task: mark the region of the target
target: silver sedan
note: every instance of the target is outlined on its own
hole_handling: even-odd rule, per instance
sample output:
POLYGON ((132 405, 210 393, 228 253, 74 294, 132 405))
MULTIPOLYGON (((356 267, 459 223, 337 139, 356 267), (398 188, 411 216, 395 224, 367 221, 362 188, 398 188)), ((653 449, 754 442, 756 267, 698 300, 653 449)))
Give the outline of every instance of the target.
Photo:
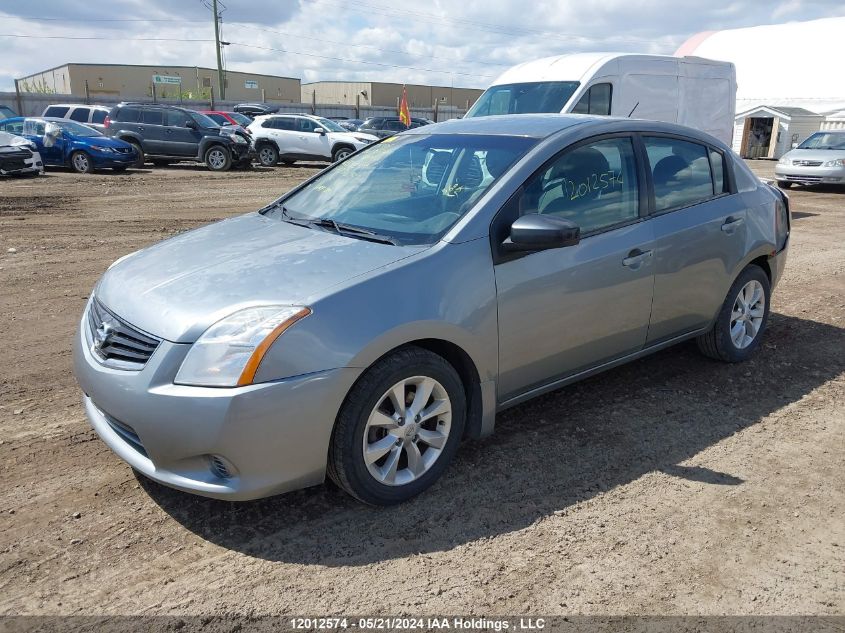
POLYGON ((796 148, 786 153, 778 162, 775 168, 775 174, 778 186, 788 188, 797 183, 805 185, 824 184, 845 185, 845 131, 823 131, 811 135, 796 148))
POLYGON ((135 469, 162 484, 206 496, 236 500, 262 497, 321 483, 326 476, 363 502, 383 505, 401 502, 425 490, 443 474, 464 439, 492 434, 497 411, 687 339, 696 339, 703 354, 727 362, 745 361, 758 349, 766 327, 772 292, 784 269, 791 227, 787 196, 755 178, 739 158, 717 139, 681 126, 624 119, 562 115, 517 115, 451 121, 410 130, 350 155, 258 211, 182 234, 116 261, 97 283, 83 313, 75 343, 75 368, 89 419, 103 441, 135 469))

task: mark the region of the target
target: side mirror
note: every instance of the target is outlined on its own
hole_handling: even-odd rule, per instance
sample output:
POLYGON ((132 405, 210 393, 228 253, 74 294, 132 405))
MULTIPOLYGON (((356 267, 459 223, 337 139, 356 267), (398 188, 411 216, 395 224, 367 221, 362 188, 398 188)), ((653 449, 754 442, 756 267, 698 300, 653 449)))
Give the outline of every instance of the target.
POLYGON ((321 127, 318 127, 314 129, 314 132, 321 135, 325 135, 326 134, 326 130, 325 129, 321 127))
POLYGON ((504 241, 502 245, 505 251, 512 252, 536 251, 575 245, 580 242, 580 227, 568 220, 552 216, 536 214, 526 214, 515 220, 511 226, 510 237, 504 241))
POLYGON ((198 129, 198 125, 197 124, 194 120, 190 119, 186 121, 185 126, 187 128, 194 130, 198 129))

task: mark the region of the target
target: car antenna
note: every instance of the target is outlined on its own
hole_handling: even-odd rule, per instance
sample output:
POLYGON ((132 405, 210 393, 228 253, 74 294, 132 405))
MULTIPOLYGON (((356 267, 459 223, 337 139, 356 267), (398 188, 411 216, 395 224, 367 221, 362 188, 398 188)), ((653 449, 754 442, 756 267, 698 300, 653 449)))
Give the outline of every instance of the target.
POLYGON ((630 118, 634 111, 635 111, 639 104, 639 102, 637 102, 634 107, 629 113, 628 117, 626 118, 630 118))

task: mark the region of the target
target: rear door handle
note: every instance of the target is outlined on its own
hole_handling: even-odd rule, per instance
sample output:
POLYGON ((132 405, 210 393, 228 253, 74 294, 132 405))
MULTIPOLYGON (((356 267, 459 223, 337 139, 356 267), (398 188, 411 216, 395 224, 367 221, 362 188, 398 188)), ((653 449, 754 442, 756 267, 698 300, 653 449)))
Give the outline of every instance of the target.
POLYGON ((728 217, 725 221, 721 226, 721 230, 726 233, 729 234, 733 233, 744 221, 742 217, 736 218, 732 217, 728 217))
POLYGON ((653 251, 651 250, 643 251, 638 248, 631 251, 622 261, 623 266, 633 269, 637 269, 642 263, 653 255, 653 251))

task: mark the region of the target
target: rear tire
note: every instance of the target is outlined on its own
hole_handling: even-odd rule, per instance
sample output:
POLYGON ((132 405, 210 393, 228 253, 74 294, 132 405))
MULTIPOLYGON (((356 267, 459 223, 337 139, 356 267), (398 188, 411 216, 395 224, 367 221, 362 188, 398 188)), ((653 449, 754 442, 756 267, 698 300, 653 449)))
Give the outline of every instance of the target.
POLYGON ((275 166, 279 160, 279 154, 278 150, 273 144, 266 143, 258 147, 257 153, 259 162, 262 166, 269 167, 275 166))
POLYGON ((399 350, 377 362, 364 373, 350 391, 338 415, 329 446, 328 475, 341 488, 362 502, 383 506, 401 503, 426 490, 443 474, 457 450, 463 433, 466 410, 466 397, 461 380, 454 368, 443 358, 425 349, 410 346, 399 350))
POLYGON ((792 187, 793 183, 789 181, 779 180, 777 182, 777 186, 782 189, 788 189, 792 187))
POLYGON ((82 151, 76 151, 71 154, 70 160, 70 164, 73 170, 78 173, 88 174, 93 171, 93 163, 91 157, 86 153, 82 151))
POLYGON ((722 306, 712 329, 697 339, 698 347, 702 354, 714 359, 732 363, 745 361, 754 353, 759 346, 767 325, 771 293, 769 278, 761 267, 752 264, 745 268, 733 283, 722 306))
POLYGON ((208 169, 212 171, 222 172, 230 169, 232 162, 231 154, 226 148, 220 145, 213 145, 206 150, 204 157, 204 161, 208 169))

